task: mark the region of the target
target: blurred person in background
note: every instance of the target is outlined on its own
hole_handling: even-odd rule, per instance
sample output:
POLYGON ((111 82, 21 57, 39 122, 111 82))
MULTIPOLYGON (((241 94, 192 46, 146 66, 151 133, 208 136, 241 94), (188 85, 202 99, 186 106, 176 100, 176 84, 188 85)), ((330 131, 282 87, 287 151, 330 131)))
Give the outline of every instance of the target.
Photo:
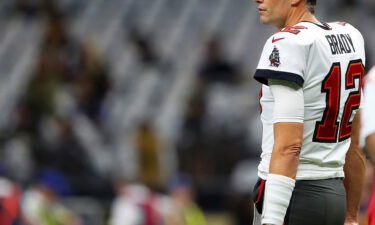
POLYGON ((185 173, 194 174, 197 162, 197 158, 202 157, 201 150, 203 144, 204 138, 204 122, 206 111, 206 99, 203 93, 197 93, 190 97, 188 101, 182 124, 181 135, 177 143, 178 155, 178 164, 180 172, 185 173))
POLYGON ((117 195, 111 206, 109 224, 112 225, 206 225, 206 222, 204 214, 200 207, 195 203, 193 189, 190 180, 187 176, 178 176, 172 180, 167 196, 154 191, 145 185, 140 183, 136 183, 119 181, 115 185, 117 195))
POLYGON ((4 176, 4 169, 1 163, 0 166, 0 225, 26 225, 22 219, 22 215, 20 203, 22 192, 21 188, 15 183, 10 180, 4 176))
POLYGON ((95 48, 87 42, 82 43, 71 37, 65 18, 62 14, 52 10, 46 17, 45 29, 39 57, 35 70, 18 105, 16 116, 16 125, 11 138, 24 145, 26 149, 30 150, 29 156, 33 162, 28 173, 30 176, 32 168, 36 171, 44 167, 55 167, 61 170, 70 182, 76 194, 86 194, 107 195, 102 191, 109 187, 109 182, 99 175, 97 164, 90 160, 91 154, 87 145, 83 144, 82 138, 77 135, 77 118, 84 118, 91 124, 93 129, 99 128, 95 131, 100 132, 102 104, 111 86, 104 63, 98 55, 95 48))
POLYGON ((144 185, 139 183, 133 183, 120 181, 115 184, 117 195, 112 204, 110 212, 109 225, 163 225, 163 219, 159 199, 159 195, 144 185))
POLYGON ((177 175, 172 181, 169 189, 170 204, 166 212, 165 217, 165 225, 206 225, 206 220, 203 212, 196 203, 195 204, 193 187, 189 177, 185 175, 177 175))
MULTIPOLYGON (((362 110, 362 116, 361 139, 362 143, 361 144, 366 146, 367 151, 373 163, 375 160, 375 104, 374 100, 375 94, 375 66, 369 72, 365 78, 364 99, 364 107, 362 110)), ((367 212, 368 220, 368 225, 375 225, 375 182, 373 182, 371 197, 369 203, 367 212)), ((372 181, 375 181, 375 177, 373 177, 372 181)))
POLYGON ((221 188, 221 183, 225 181, 231 172, 235 164, 245 157, 248 157, 249 148, 247 148, 244 127, 248 125, 245 121, 249 114, 243 113, 247 108, 241 98, 245 99, 242 90, 245 90, 244 85, 241 81, 240 70, 239 64, 230 60, 225 50, 223 40, 215 35, 202 43, 202 61, 197 64, 193 89, 187 99, 183 114, 180 130, 177 142, 177 148, 179 172, 190 174, 196 185, 197 197, 204 208, 212 210, 223 210, 226 206, 225 198, 227 191, 225 188, 221 188), (229 145, 232 151, 227 151, 229 145), (240 109, 236 106, 244 107, 240 109), (215 179, 219 177, 224 179, 215 179))
POLYGON ((157 55, 149 38, 150 36, 144 34, 135 28, 130 29, 130 39, 135 47, 137 51, 139 60, 141 62, 146 66, 155 66, 158 64, 159 60, 157 55))
POLYGON ((59 116, 69 117, 74 115, 74 113, 81 113, 89 118, 95 124, 100 125, 101 113, 102 104, 111 86, 104 63, 101 60, 93 46, 88 43, 81 43, 70 36, 65 22, 65 17, 58 13, 47 16, 46 28, 41 48, 40 58, 34 74, 29 83, 23 101, 32 119, 31 130, 34 133, 43 118, 52 114, 60 114, 59 116))
POLYGON ((161 189, 162 184, 162 177, 160 165, 160 160, 159 156, 161 153, 160 151, 162 150, 161 141, 156 132, 152 126, 150 120, 146 120, 142 121, 139 126, 136 130, 136 139, 135 143, 137 151, 138 157, 139 174, 139 178, 142 183, 155 190, 161 189))
POLYGON ((98 172, 95 169, 90 160, 90 157, 84 145, 79 140, 73 129, 72 125, 66 120, 59 118, 52 118, 46 123, 51 123, 50 125, 46 125, 45 129, 51 132, 49 135, 45 134, 45 157, 46 157, 43 162, 43 166, 47 166, 55 168, 62 172, 76 195, 95 195, 99 196, 105 185, 106 180, 99 176, 98 172))
POLYGON ((263 109, 261 116, 263 125, 262 158, 258 168, 259 180, 254 190, 255 213, 254 218, 254 225, 267 224, 279 225, 283 224, 290 225, 323 225, 328 224, 337 225, 358 223, 357 213, 364 176, 364 160, 358 147, 357 138, 351 142, 351 135, 358 132, 358 116, 354 117, 360 104, 362 81, 365 60, 364 41, 360 32, 351 25, 344 22, 326 23, 319 22, 314 15, 317 0, 257 0, 261 23, 275 26, 280 30, 268 39, 264 47, 254 78, 262 84, 260 101, 263 109), (347 177, 344 186, 343 177, 347 177), (359 179, 352 179, 355 174, 359 179))
POLYGON ((240 79, 238 69, 236 65, 228 61, 225 57, 222 49, 221 44, 217 38, 213 38, 206 43, 204 51, 205 55, 204 56, 204 60, 198 71, 198 77, 202 82, 204 84, 218 83, 231 84, 239 83, 240 79))
POLYGON ((51 169, 44 169, 39 176, 38 183, 25 191, 22 202, 22 208, 25 218, 29 225, 81 225, 80 219, 70 210, 62 202, 64 196, 71 194, 71 189, 64 176, 59 171, 51 169))
POLYGON ((99 56, 95 47, 91 43, 86 43, 80 47, 79 52, 79 58, 76 60, 81 63, 80 67, 79 72, 72 81, 72 84, 74 96, 77 100, 76 101, 77 109, 88 117, 95 125, 100 126, 102 121, 102 106, 105 99, 112 86, 111 82, 108 75, 107 69, 105 64, 99 56))

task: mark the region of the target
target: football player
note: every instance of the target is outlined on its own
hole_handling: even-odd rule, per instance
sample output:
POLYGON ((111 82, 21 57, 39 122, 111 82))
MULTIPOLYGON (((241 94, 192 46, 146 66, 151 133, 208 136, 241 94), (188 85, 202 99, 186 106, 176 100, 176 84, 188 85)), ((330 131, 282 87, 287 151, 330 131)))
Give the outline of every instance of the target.
POLYGON ((350 24, 343 22, 324 23, 319 21, 314 15, 316 0, 255 0, 258 5, 260 20, 263 24, 275 25, 279 30, 266 41, 254 78, 262 84, 260 101, 262 108, 261 118, 263 127, 262 152, 258 172, 260 178, 255 188, 255 206, 254 224, 293 225, 333 225, 356 224, 356 212, 359 202, 354 182, 350 178, 343 184, 345 159, 350 163, 346 165, 348 173, 359 173, 358 180, 363 183, 363 157, 358 151, 358 142, 351 143, 352 127, 357 128, 358 118, 354 118, 360 105, 362 80, 364 72, 365 55, 363 38, 360 32, 350 24), (348 190, 348 199, 345 197, 348 190), (355 211, 354 215, 348 213, 355 211))

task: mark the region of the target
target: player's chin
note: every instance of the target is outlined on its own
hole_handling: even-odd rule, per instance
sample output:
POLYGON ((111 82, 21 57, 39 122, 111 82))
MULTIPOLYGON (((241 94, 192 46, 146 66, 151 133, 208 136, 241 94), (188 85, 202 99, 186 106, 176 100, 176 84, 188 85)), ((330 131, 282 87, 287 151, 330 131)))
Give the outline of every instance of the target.
POLYGON ((272 20, 269 18, 262 18, 261 16, 260 20, 261 24, 268 25, 277 26, 277 23, 273 20, 272 20))
POLYGON ((264 24, 267 25, 265 24, 270 24, 269 20, 268 19, 261 16, 260 19, 260 23, 264 24))
POLYGON ((263 24, 270 24, 270 19, 266 16, 261 14, 260 17, 260 22, 263 24))

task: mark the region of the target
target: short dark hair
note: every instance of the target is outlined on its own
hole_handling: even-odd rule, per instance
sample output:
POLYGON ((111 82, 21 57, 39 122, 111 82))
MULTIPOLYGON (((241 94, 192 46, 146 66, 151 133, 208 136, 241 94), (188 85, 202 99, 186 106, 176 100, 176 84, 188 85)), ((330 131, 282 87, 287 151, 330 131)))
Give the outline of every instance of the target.
POLYGON ((316 1, 317 0, 306 0, 307 6, 309 10, 311 13, 315 13, 316 1))

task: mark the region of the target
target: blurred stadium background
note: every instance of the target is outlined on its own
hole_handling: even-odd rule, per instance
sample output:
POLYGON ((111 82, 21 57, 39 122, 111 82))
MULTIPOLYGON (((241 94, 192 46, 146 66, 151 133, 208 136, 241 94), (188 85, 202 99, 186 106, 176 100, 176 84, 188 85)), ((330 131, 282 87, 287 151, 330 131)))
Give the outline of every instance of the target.
MULTIPOLYGON (((256 4, 249 0, 0 0, 0 196, 3 206, 0 210, 0 225, 8 225, 9 218, 17 217, 17 225, 206 225, 249 225, 252 217, 251 192, 256 178, 256 171, 260 150, 261 129, 257 99, 259 85, 252 78, 263 44, 274 28, 259 24, 256 4)), ((360 28, 366 40, 369 66, 374 65, 373 56, 375 48, 375 2, 370 0, 319 0, 317 14, 322 21, 344 20, 360 28)), ((372 173, 370 168, 362 209, 364 213, 370 189, 372 173)))

